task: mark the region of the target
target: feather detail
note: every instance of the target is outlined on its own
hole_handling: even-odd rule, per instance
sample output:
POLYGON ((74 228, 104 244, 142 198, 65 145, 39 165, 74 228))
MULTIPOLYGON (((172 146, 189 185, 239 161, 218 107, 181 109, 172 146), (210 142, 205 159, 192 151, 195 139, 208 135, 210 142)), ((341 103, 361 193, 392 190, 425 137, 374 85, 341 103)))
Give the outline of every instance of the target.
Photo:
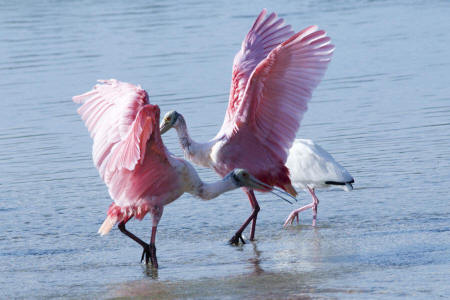
MULTIPOLYGON (((123 220, 124 216, 142 218, 148 211, 143 200, 147 197, 169 193, 178 187, 179 182, 173 168, 168 161, 168 152, 162 142, 159 131, 159 123, 160 111, 158 106, 149 104, 147 92, 139 86, 110 79, 112 80, 102 80, 90 91, 81 95, 73 97, 74 102, 82 104, 78 111, 89 130, 93 139, 93 160, 102 178, 108 187, 115 208, 110 208, 108 214, 115 223, 123 220)), ((107 233, 109 224, 107 221, 100 230, 107 233)))
POLYGON ((244 92, 251 74, 257 65, 266 58, 269 53, 281 43, 294 34, 290 25, 285 25, 283 18, 277 18, 277 14, 273 13, 266 17, 267 13, 266 9, 263 9, 255 21, 252 27, 246 36, 243 42, 240 50, 236 55, 234 59, 229 102, 223 126, 232 122, 233 116, 243 100, 244 92))
POLYGON ((266 13, 265 9, 257 19, 242 45, 241 51, 235 57, 229 103, 224 122, 216 138, 224 141, 219 149, 215 151, 213 160, 221 163, 214 169, 223 175, 235 167, 245 168, 267 184, 276 185, 294 194, 289 177, 289 170, 284 166, 289 152, 313 91, 320 82, 326 70, 334 49, 330 39, 323 30, 319 30, 317 26, 310 26, 295 34, 282 28, 282 24, 272 14, 263 21, 266 13), (281 41, 267 48, 263 41, 281 41), (280 39, 272 38, 280 32, 280 39), (260 30, 264 25, 268 28, 260 30))
POLYGON ((350 173, 333 158, 332 155, 311 140, 305 139, 296 139, 290 150, 286 165, 289 169, 290 173, 290 178, 294 186, 299 189, 307 189, 307 187, 316 188, 323 188, 333 186, 340 187, 347 191, 353 189, 352 184, 354 180, 350 173))
POLYGON ((83 104, 78 110, 94 140, 93 155, 94 162, 103 178, 107 184, 113 173, 124 168, 128 170, 133 170, 137 163, 142 160, 145 155, 146 143, 155 127, 151 120, 154 118, 157 107, 149 104, 146 91, 137 86, 112 79, 98 81, 103 84, 98 84, 90 91, 81 95, 72 97, 74 102, 83 104))

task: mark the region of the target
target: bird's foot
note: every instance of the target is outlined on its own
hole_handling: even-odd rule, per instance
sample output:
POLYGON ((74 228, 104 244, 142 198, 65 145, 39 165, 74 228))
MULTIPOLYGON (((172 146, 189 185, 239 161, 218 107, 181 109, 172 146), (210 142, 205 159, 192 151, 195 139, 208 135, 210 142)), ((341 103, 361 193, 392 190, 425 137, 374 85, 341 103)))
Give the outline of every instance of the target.
POLYGON ((143 245, 143 250, 141 258, 141 264, 143 261, 145 256, 145 263, 148 264, 150 259, 150 248, 148 244, 147 243, 144 247, 143 245))
POLYGON ((245 244, 245 242, 243 238, 241 233, 237 233, 229 240, 229 244, 237 246, 238 244, 239 246, 239 240, 243 243, 241 244, 245 244))
POLYGON ((141 264, 144 259, 145 256, 145 261, 146 265, 148 265, 150 261, 153 267, 158 268, 158 265, 156 255, 156 248, 154 244, 146 244, 143 248, 143 252, 141 258, 141 264))
POLYGON ((299 220, 298 214, 303 211, 309 209, 313 208, 314 204, 315 203, 311 203, 309 204, 304 206, 291 212, 287 219, 286 220, 283 226, 286 228, 288 225, 292 225, 295 218, 297 218, 297 224, 299 220))
POLYGON ((150 247, 151 261, 152 265, 154 268, 158 268, 158 264, 156 254, 156 248, 154 244, 152 243, 148 246, 150 247))
POLYGON ((283 226, 285 228, 286 228, 290 225, 292 225, 295 219, 297 220, 297 224, 299 224, 299 212, 295 211, 294 211, 290 213, 290 214, 287 218, 283 226))

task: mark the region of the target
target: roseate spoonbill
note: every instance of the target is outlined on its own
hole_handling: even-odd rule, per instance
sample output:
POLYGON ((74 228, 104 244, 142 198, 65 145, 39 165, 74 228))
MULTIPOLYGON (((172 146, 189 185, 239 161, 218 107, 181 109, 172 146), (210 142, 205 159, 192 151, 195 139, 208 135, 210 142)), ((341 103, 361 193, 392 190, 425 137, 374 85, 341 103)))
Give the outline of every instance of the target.
POLYGON ((325 188, 333 186, 338 186, 343 188, 344 190, 349 191, 353 189, 354 180, 347 170, 334 160, 330 154, 317 144, 311 140, 305 139, 296 139, 289 152, 286 164, 290 172, 290 178, 294 188, 308 190, 313 198, 313 202, 291 212, 284 224, 285 227, 293 222, 295 218, 299 220, 298 213, 311 208, 313 212, 313 218, 312 225, 316 226, 317 208, 319 201, 315 194, 315 188, 325 188))
MULTIPOLYGON (((194 163, 214 169, 219 175, 224 176, 232 169, 238 167, 247 169, 258 179, 272 186, 277 186, 295 196, 296 192, 291 183, 288 169, 285 164, 289 149, 293 142, 312 92, 321 80, 326 70, 334 49, 324 31, 313 25, 295 34, 289 25, 284 25, 284 21, 273 13, 267 16, 265 8, 257 18, 243 42, 240 50, 234 58, 231 87, 228 106, 223 124, 217 135, 207 143, 198 143, 193 141, 188 134, 185 120, 181 114, 170 112, 165 116, 160 128, 162 134, 174 126, 177 132, 186 157, 194 163)), ((243 243, 242 232, 252 220, 250 240, 254 239, 257 215, 260 209, 252 189, 246 187, 245 191, 253 209, 252 213, 231 239, 230 243, 237 244, 240 239, 243 243)))
POLYGON ((179 198, 186 191, 207 201, 227 191, 241 187, 253 189, 270 189, 271 187, 255 178, 244 169, 234 169, 221 180, 214 183, 203 183, 190 163, 174 156, 168 151, 162 142, 158 125, 160 113, 159 106, 149 104, 147 92, 138 86, 111 79, 103 81, 87 93, 73 97, 73 101, 82 105, 78 110, 93 139, 93 160, 102 178, 108 187, 109 193, 114 202, 110 206, 105 220, 98 231, 102 235, 107 234, 117 222, 120 231, 138 243, 143 247, 141 263, 145 255, 146 264, 151 260, 152 265, 157 268, 155 241, 157 226, 162 215, 164 206, 179 198), (149 245, 126 229, 125 225, 133 216, 141 221, 149 211, 152 217, 152 231, 149 245))

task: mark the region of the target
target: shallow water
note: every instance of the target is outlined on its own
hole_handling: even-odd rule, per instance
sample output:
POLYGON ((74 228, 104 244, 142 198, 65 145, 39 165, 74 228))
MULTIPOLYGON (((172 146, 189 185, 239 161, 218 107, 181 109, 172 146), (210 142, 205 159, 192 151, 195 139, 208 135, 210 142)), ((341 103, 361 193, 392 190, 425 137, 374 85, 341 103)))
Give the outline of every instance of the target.
MULTIPOLYGON (((102 1, 19 1, 0 5, 0 97, 4 108, 0 112, 0 274, 0 298, 96 298, 146 296, 157 298, 289 298, 293 299, 378 298, 435 298, 449 296, 450 244, 449 200, 450 150, 449 19, 450 7, 446 1, 405 1, 394 4, 386 1, 280 1, 276 4, 249 2, 243 6, 222 2, 194 1, 183 4, 176 1, 155 5, 142 0, 127 4, 102 1), (227 245, 228 239, 250 213, 247 197, 240 191, 234 191, 206 203, 187 194, 166 208, 158 230, 157 245, 160 268, 157 273, 139 264, 141 249, 117 230, 102 238, 96 235, 110 201, 107 191, 91 162, 91 141, 70 97, 86 91, 100 78, 114 78, 140 84, 150 92, 150 102, 160 105, 162 112, 174 109, 184 113, 194 138, 204 142, 214 136, 222 122, 228 96, 232 60, 243 38, 262 7, 276 11, 298 30, 310 24, 317 24, 328 31, 337 49, 324 80, 316 91, 297 137, 315 139, 355 176, 355 190, 350 193, 334 190, 318 191, 320 202, 317 228, 311 228, 311 213, 301 215, 301 224, 282 230, 284 219, 294 207, 269 195, 258 194, 262 209, 258 218, 257 241, 237 247, 227 245)), ((143 237, 150 234, 150 220, 129 222, 129 229, 143 237)), ((175 134, 171 133, 163 138, 170 150, 180 155, 175 134)), ((218 177, 210 170, 198 169, 203 179, 213 181, 218 177)), ((301 205, 310 202, 309 195, 301 193, 301 205)))

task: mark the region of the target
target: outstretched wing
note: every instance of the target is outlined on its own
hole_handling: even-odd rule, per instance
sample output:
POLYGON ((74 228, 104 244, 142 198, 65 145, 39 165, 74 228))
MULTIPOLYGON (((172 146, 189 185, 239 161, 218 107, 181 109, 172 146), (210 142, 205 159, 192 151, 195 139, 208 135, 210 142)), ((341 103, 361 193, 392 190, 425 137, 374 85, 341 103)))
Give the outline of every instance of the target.
POLYGON ((290 25, 284 25, 284 20, 273 13, 266 17, 267 12, 264 8, 259 15, 242 43, 241 49, 235 56, 233 65, 232 78, 228 107, 226 113, 224 123, 225 128, 231 122, 236 111, 243 99, 246 86, 251 74, 255 68, 274 48, 294 34, 290 25))
POLYGON ((220 134, 227 137, 227 144, 222 147, 229 152, 234 148, 241 148, 240 155, 233 157, 229 154, 222 153, 230 158, 226 160, 230 165, 237 164, 236 159, 254 174, 262 174, 273 173, 273 180, 288 170, 282 170, 290 148, 294 140, 302 118, 313 91, 322 79, 335 47, 330 44, 330 39, 323 30, 318 30, 317 26, 311 26, 294 35, 271 51, 267 57, 258 64, 248 80, 242 100, 228 126, 222 128, 220 134))
POLYGON ((72 98, 74 102, 83 104, 78 110, 94 141, 93 146, 93 160, 107 186, 116 172, 123 170, 134 171, 137 165, 142 164, 147 151, 151 151, 160 156, 162 162, 167 162, 166 150, 159 135, 159 106, 149 104, 148 95, 141 87, 111 79, 102 81, 90 91, 84 94, 72 98), (156 133, 155 139, 150 146, 147 143, 153 133, 156 133))

